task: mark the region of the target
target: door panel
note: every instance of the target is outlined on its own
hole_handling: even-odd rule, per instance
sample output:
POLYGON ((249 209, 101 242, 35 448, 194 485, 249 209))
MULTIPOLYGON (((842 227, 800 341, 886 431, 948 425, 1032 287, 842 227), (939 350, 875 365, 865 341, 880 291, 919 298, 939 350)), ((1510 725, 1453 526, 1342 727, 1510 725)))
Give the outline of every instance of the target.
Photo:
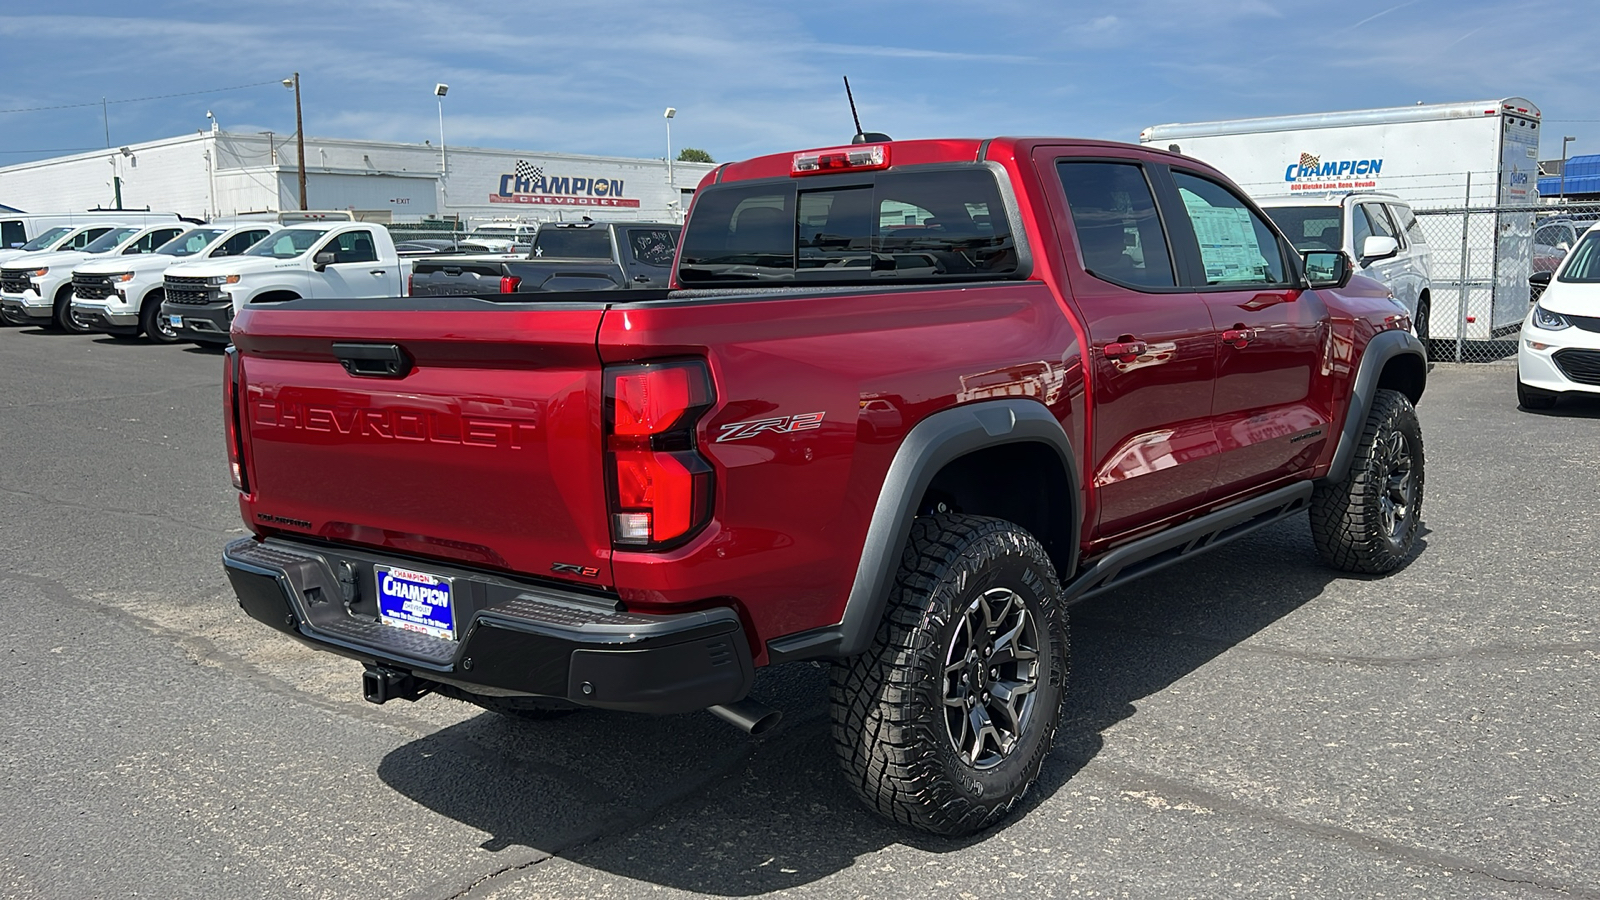
MULTIPOLYGON (((1132 161, 1062 160, 1055 165, 1070 210, 1071 232, 1062 236, 1076 245, 1064 248, 1073 303, 1088 332, 1087 362, 1093 407, 1089 481, 1099 503, 1097 539, 1110 538, 1199 507, 1215 478, 1218 447, 1210 420, 1216 361, 1216 333, 1206 304, 1194 292, 1177 286, 1169 240, 1156 209, 1145 168, 1132 161)), ((1040 160, 1043 172, 1055 160, 1040 160)))
POLYGON ((1174 171, 1173 177, 1191 232, 1185 235, 1186 250, 1198 258, 1196 287, 1217 327, 1213 424, 1220 457, 1211 500, 1225 498, 1287 478, 1310 466, 1331 436, 1328 406, 1313 395, 1312 387, 1323 357, 1326 308, 1314 292, 1303 290, 1277 235, 1263 218, 1231 189, 1197 175, 1174 171))

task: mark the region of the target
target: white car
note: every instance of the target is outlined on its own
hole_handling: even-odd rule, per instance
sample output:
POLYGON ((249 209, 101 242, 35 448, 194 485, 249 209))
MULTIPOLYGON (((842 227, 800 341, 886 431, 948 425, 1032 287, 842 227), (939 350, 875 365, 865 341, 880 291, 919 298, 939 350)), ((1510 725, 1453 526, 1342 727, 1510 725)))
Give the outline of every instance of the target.
POLYGON ((1262 209, 1277 224, 1298 251, 1342 250, 1357 263, 1359 273, 1383 282, 1410 315, 1415 335, 1427 345, 1430 336, 1432 251, 1409 205, 1394 195, 1372 190, 1257 198, 1262 209))
POLYGON ((1578 392, 1600 395, 1600 224, 1585 232, 1554 274, 1536 273, 1529 282, 1534 286, 1547 285, 1523 322, 1518 345, 1518 400, 1524 409, 1550 409, 1563 394, 1578 392))

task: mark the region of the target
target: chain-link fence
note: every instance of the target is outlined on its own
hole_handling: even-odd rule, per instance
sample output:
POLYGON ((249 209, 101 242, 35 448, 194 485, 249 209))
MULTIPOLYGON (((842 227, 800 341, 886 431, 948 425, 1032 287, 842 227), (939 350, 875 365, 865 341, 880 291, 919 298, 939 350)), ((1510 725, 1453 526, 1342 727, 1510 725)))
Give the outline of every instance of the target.
POLYGON ((1600 203, 1581 204, 1484 207, 1415 210, 1418 225, 1431 249, 1431 288, 1427 327, 1430 356, 1437 361, 1488 362, 1514 355, 1519 328, 1539 290, 1528 282, 1533 273, 1554 271, 1585 229, 1600 219, 1600 203))

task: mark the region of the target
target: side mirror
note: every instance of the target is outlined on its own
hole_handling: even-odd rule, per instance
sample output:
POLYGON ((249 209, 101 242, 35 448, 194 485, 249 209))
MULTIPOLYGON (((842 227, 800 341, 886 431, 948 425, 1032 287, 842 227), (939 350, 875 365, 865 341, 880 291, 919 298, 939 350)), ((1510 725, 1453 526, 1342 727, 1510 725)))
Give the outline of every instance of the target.
POLYGON ((1366 238, 1361 249, 1361 257, 1363 263, 1385 259, 1397 256, 1399 249, 1398 241, 1394 237, 1372 235, 1366 238))
POLYGON ((1323 288, 1339 289, 1347 285, 1353 272, 1353 266, 1348 256, 1341 251, 1303 251, 1301 255, 1305 274, 1310 287, 1314 289, 1323 288))
POLYGON ((1568 241, 1563 240, 1556 243, 1556 249, 1559 251, 1564 253, 1570 251, 1570 245, 1568 241))
POLYGON ((323 251, 316 254, 313 259, 315 271, 321 272, 325 270, 326 266, 333 264, 337 261, 337 253, 334 251, 323 251))
POLYGON ((1548 288, 1552 277, 1552 272, 1538 272, 1531 275, 1528 279, 1528 283, 1532 288, 1543 289, 1548 288))

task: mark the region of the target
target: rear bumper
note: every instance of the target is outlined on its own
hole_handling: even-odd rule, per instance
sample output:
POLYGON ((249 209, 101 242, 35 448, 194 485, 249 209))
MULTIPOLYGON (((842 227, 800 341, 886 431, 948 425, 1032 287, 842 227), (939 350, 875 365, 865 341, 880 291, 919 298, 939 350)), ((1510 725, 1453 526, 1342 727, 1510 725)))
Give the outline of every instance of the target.
POLYGON ((203 305, 182 304, 164 300, 161 309, 161 316, 170 324, 181 339, 213 343, 226 344, 231 341, 230 333, 233 310, 231 300, 219 303, 203 305))
POLYGON ((578 705, 650 713, 680 713, 735 701, 748 694, 754 675, 749 649, 738 614, 725 608, 670 615, 643 615, 616 610, 616 601, 543 586, 534 586, 451 566, 285 540, 245 538, 227 545, 223 560, 241 607, 253 618, 319 648, 482 695, 555 697, 578 705), (458 642, 385 625, 366 612, 375 590, 374 564, 413 567, 455 579, 458 642))

